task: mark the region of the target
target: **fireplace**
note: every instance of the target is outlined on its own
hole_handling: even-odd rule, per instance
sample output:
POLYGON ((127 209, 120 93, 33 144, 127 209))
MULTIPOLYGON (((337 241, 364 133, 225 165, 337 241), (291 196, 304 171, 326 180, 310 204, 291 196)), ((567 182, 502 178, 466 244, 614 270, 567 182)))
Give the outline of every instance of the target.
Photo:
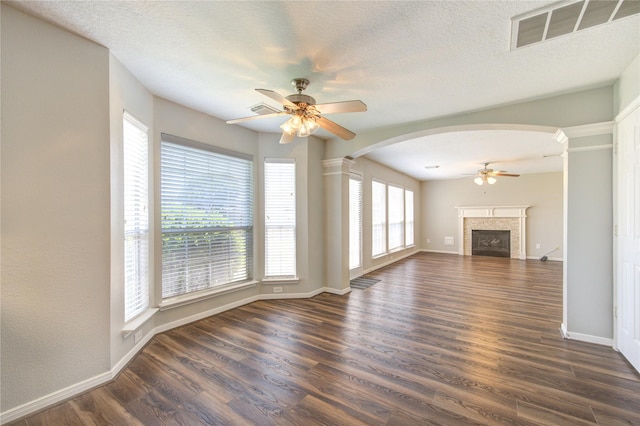
MULTIPOLYGON (((509 231, 510 237, 505 237, 508 242, 508 249, 510 253, 507 257, 513 258, 526 259, 526 211, 530 206, 475 206, 473 207, 455 207, 458 211, 458 234, 459 238, 458 253, 461 255, 473 255, 472 250, 474 244, 472 240, 472 230, 493 231, 509 231)), ((500 244, 495 241, 494 244, 500 244)))
POLYGON ((472 255, 503 257, 511 257, 510 240, 511 238, 509 230, 472 230, 472 255))

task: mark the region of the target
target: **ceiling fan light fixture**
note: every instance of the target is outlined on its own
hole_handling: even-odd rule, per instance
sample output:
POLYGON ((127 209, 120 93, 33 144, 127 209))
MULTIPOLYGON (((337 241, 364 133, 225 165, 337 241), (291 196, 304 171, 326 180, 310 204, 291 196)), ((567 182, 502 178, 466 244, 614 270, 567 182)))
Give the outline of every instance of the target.
POLYGON ((304 121, 304 128, 311 134, 315 133, 320 127, 318 123, 316 122, 315 118, 306 118, 304 121))
POLYGON ((485 180, 481 177, 476 177, 474 180, 474 182, 478 185, 483 185, 484 181, 485 180))
POLYGON ((290 135, 295 135, 299 131, 303 124, 300 115, 294 115, 288 120, 279 127, 286 133, 290 135))
POLYGON ((489 176, 490 177, 486 177, 488 178, 486 179, 488 183, 492 185, 493 184, 497 182, 496 178, 489 176))

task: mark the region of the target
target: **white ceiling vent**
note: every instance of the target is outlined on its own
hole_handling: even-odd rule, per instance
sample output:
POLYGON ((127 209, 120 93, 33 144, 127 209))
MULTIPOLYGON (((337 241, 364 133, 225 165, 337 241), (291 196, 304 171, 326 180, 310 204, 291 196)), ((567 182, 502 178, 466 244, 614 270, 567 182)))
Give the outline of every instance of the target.
POLYGON ((599 25, 609 23, 633 15, 640 14, 640 0, 574 0, 572 1, 565 1, 512 18, 512 39, 511 46, 512 50, 599 25))
POLYGON ((250 110, 255 113, 259 115, 263 115, 268 114, 281 112, 281 110, 279 110, 264 103, 260 103, 250 107, 250 110))

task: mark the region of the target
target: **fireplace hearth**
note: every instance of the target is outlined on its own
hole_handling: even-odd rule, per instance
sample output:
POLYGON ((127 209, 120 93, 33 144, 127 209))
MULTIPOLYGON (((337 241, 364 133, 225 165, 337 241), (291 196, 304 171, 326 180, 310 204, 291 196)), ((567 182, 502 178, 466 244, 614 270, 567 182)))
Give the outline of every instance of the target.
POLYGON ((511 257, 510 239, 511 239, 509 230, 472 230, 472 255, 502 257, 511 257))

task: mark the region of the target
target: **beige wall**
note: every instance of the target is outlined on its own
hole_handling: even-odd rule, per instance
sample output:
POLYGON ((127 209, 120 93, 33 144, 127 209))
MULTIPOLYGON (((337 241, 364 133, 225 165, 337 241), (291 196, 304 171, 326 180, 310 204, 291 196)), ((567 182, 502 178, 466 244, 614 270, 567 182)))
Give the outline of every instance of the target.
POLYGON ((471 177, 467 179, 426 181, 421 183, 421 195, 420 216, 422 227, 419 243, 421 248, 430 251, 458 253, 461 242, 458 237, 458 220, 456 207, 487 206, 503 206, 526 205, 532 206, 527 210, 526 249, 527 257, 538 258, 558 246, 558 250, 549 255, 549 258, 563 260, 563 175, 561 171, 553 173, 529 174, 516 178, 502 177, 493 185, 477 186, 471 177), (454 236, 454 246, 444 245, 444 236, 454 236), (540 243, 540 248, 535 247, 540 243))
MULTIPOLYGON (((386 139, 444 125, 491 122, 566 126, 612 120, 612 88, 601 88, 548 99, 359 135, 356 140, 325 143, 314 138, 286 147, 277 145, 277 135, 259 134, 156 97, 139 84, 105 48, 26 15, 2 3, 1 30, 2 95, 1 222, 2 232, 1 287, 0 410, 18 412, 21 406, 33 410, 109 379, 115 368, 140 348, 121 334, 122 294, 118 217, 120 207, 118 165, 122 109, 126 109, 149 125, 152 149, 155 223, 159 218, 159 144, 161 132, 251 154, 258 164, 266 156, 293 156, 299 163, 299 284, 285 287, 288 293, 304 295, 322 289, 328 274, 323 256, 332 247, 325 245, 323 221, 329 204, 323 182, 322 158, 340 158, 386 139)), ((373 178, 415 190, 416 248, 432 249, 424 241, 429 237, 434 244, 450 233, 449 210, 463 202, 529 204, 529 244, 541 243, 541 251, 527 250, 534 256, 556 244, 556 201, 556 176, 542 176, 501 181, 487 194, 478 193, 475 184, 459 181, 422 184, 406 176, 360 157, 352 168, 363 175, 365 230, 370 226, 370 191, 373 178), (540 182, 549 179, 543 192, 540 182)), ((612 286, 605 276, 607 261, 595 256, 591 266, 595 272, 576 284, 575 297, 571 299, 575 328, 587 334, 601 332, 588 325, 605 323, 612 310, 599 298, 581 299, 580 293, 605 294, 612 286)), ((271 289, 259 286, 158 313, 142 329, 145 340, 155 332, 264 295, 271 289)), ((593 161, 591 154, 574 155, 572 210, 589 201, 580 194, 590 189, 579 180, 593 165, 609 161, 605 153, 593 161)), ((260 178, 256 165, 256 206, 255 278, 262 278, 260 178)), ((372 260, 369 232, 364 231, 364 269, 373 269, 407 253, 410 249, 372 260)), ((159 241, 155 241, 154 287, 158 303, 160 282, 159 241)), ((596 205, 590 214, 610 213, 611 206, 596 205)), ((580 221, 580 229, 589 229, 589 220, 580 221)), ((584 260, 577 258, 573 268, 580 268, 584 260)), ((606 201, 606 192, 599 192, 597 198, 606 201)), ((637 59, 625 81, 637 68, 637 59)))
POLYGON ((2 411, 76 384, 109 369, 110 280, 109 53, 107 49, 3 5, 1 25, 2 100, 1 217, 2 241, 1 277, 1 317, 0 387, 2 411))

